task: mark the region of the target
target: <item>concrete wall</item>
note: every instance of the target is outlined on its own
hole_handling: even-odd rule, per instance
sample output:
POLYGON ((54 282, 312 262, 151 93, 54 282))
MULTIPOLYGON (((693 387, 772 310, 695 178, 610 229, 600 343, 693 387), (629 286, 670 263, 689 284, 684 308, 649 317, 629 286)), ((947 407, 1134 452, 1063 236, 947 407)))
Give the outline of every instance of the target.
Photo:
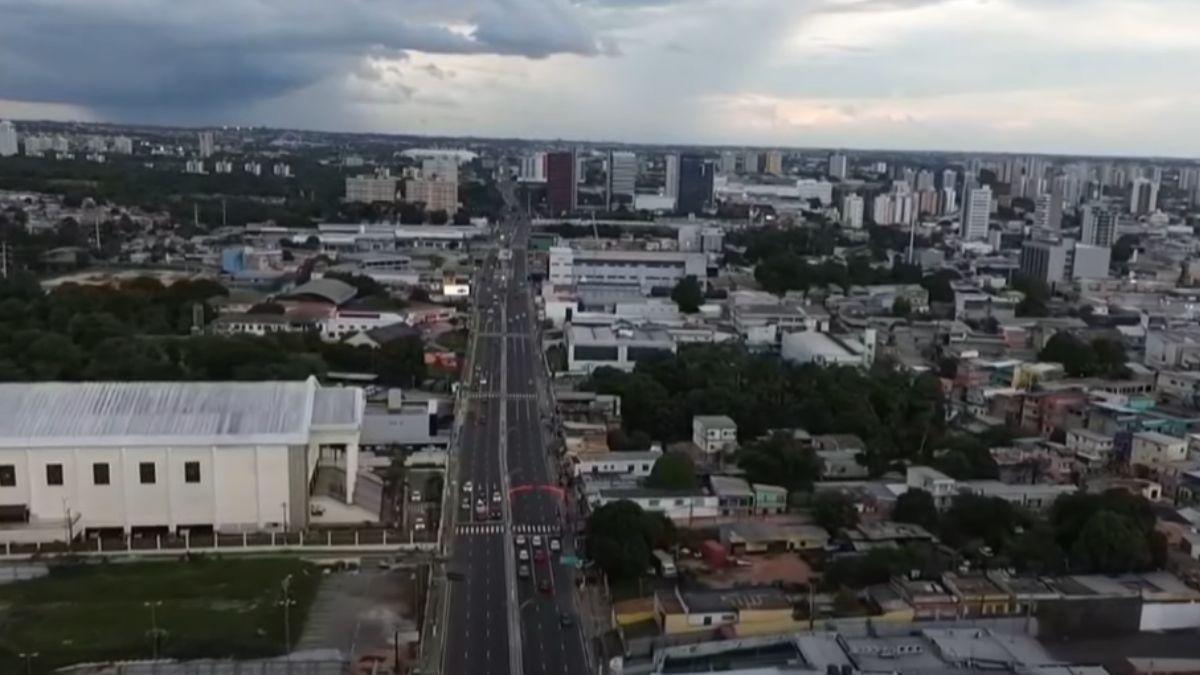
POLYGON ((1145 603, 1142 607, 1139 627, 1141 631, 1156 631, 1163 630, 1192 629, 1200 627, 1200 603, 1145 603))

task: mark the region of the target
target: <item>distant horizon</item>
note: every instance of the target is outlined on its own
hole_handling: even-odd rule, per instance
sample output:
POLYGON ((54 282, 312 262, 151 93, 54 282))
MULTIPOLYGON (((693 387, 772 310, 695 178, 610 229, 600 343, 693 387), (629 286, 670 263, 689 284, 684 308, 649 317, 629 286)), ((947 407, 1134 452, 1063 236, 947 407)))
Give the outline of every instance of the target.
POLYGON ((667 151, 674 149, 702 149, 716 152, 723 150, 768 151, 775 150, 794 153, 813 152, 856 154, 912 154, 1011 157, 1043 157, 1092 161, 1159 161, 1200 165, 1200 157, 1186 156, 1100 154, 1030 151, 902 148, 880 148, 840 146, 739 145, 735 144, 650 142, 567 138, 554 138, 441 134, 396 131, 344 130, 252 124, 206 124, 39 118, 0 115, 0 121, 10 121, 17 125, 19 134, 21 124, 92 126, 126 128, 144 128, 198 132, 205 130, 226 131, 239 129, 294 133, 352 136, 370 136, 497 143, 514 142, 551 146, 555 144, 569 144, 590 146, 652 148, 667 151))

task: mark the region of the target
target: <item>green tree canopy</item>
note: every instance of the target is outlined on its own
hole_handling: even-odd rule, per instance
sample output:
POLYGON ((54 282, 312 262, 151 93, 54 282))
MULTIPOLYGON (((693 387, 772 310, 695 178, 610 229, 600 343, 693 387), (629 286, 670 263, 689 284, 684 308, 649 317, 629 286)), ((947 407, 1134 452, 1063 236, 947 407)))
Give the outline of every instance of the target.
POLYGON ((812 511, 814 522, 819 526, 827 530, 832 534, 857 526, 859 519, 859 515, 856 505, 852 499, 844 493, 836 491, 823 491, 816 495, 813 502, 812 511))
POLYGON ((589 516, 586 527, 589 553, 593 561, 613 580, 634 579, 642 575, 651 564, 653 550, 657 548, 668 548, 674 545, 676 533, 673 523, 660 514, 647 512, 635 503, 626 499, 606 504, 598 508, 589 516))
POLYGON ((933 497, 926 491, 919 489, 910 489, 897 498, 892 514, 892 520, 921 526, 932 532, 937 532, 939 524, 939 514, 933 497))
POLYGON ((693 276, 689 275, 682 278, 671 291, 671 298, 677 305, 681 312, 691 314, 698 312, 704 300, 704 293, 698 280, 693 276))
POLYGON ((687 490, 694 489, 698 484, 694 463, 691 458, 685 453, 677 451, 671 451, 665 453, 657 459, 646 482, 647 487, 670 490, 687 490))
POLYGON ((813 483, 820 478, 821 464, 812 448, 786 433, 776 433, 764 439, 747 444, 738 451, 736 459, 739 466, 745 471, 746 479, 752 482, 783 486, 792 492, 811 489, 813 483))

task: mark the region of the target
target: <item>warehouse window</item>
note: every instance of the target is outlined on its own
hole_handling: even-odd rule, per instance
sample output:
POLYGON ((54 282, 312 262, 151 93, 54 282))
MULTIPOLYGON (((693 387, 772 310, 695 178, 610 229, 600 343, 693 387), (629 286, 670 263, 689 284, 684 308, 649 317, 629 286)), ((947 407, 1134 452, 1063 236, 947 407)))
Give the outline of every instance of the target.
POLYGON ((141 484, 154 484, 156 480, 155 464, 152 462, 141 462, 139 465, 139 475, 141 484))
POLYGON ((106 463, 93 463, 93 481, 94 485, 110 485, 110 476, 109 465, 106 463))
POLYGON ((64 478, 63 465, 58 463, 46 464, 46 483, 50 486, 60 486, 64 484, 64 478))
POLYGON ((199 483, 201 480, 201 474, 200 463, 197 461, 189 461, 184 464, 185 483, 199 483))
POLYGON ((5 464, 0 466, 0 487, 14 487, 16 484, 16 470, 15 465, 5 464))

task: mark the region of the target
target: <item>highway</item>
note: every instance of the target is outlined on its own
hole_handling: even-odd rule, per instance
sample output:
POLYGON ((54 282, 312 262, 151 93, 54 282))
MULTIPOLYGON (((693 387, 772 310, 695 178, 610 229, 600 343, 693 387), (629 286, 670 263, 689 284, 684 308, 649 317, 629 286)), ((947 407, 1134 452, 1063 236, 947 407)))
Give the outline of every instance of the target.
POLYGON ((549 411, 547 375, 541 355, 526 260, 529 221, 519 215, 500 226, 499 248, 511 250, 511 255, 490 254, 477 275, 472 339, 465 377, 466 420, 460 436, 449 484, 457 510, 445 521, 453 529, 447 568, 461 580, 450 583, 443 672, 453 675, 497 673, 543 675, 589 672, 576 614, 574 572, 560 557, 572 554, 572 535, 563 533, 561 496, 548 462, 545 416, 549 411))

